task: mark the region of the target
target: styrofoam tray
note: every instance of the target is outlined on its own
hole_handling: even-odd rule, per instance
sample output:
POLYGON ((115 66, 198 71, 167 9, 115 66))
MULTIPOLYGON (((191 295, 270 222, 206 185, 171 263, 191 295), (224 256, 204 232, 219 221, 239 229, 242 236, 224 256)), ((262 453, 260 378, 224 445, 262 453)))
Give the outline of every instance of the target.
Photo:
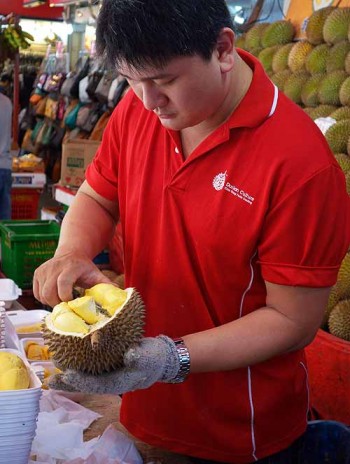
POLYGON ((29 332, 18 332, 18 329, 29 326, 41 323, 50 312, 45 310, 27 310, 11 311, 7 311, 6 313, 16 330, 19 338, 36 337, 42 337, 41 331, 29 332))
POLYGON ((16 284, 12 279, 2 278, 0 278, 0 301, 3 301, 5 304, 5 309, 9 309, 12 305, 15 300, 17 300, 20 295, 22 295, 22 291, 16 284))

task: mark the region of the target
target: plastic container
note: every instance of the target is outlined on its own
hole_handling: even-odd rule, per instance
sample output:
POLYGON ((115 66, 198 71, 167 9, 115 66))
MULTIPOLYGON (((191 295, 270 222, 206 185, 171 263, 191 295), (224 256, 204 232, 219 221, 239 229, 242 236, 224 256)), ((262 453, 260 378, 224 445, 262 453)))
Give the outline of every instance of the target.
POLYGON ((26 310, 12 311, 7 311, 7 315, 10 320, 15 328, 16 331, 19 338, 38 337, 42 337, 42 334, 40 326, 46 316, 51 312, 44 310, 35 310, 24 311, 26 310))
POLYGON ((9 278, 13 279, 20 288, 25 289, 32 287, 32 280, 35 269, 41 264, 52 257, 57 247, 60 231, 60 227, 56 221, 4 221, 0 222, 1 244, 2 268, 3 273, 9 278))
POLYGON ((5 305, 5 309, 10 309, 14 301, 18 299, 18 298, 22 293, 22 291, 16 284, 12 279, 2 278, 0 278, 0 301, 3 301, 5 305))
POLYGON ((350 343, 332 335, 324 330, 320 329, 312 343, 305 349, 309 373, 310 395, 311 405, 314 417, 320 419, 338 421, 350 425, 350 343))
POLYGON ((26 219, 38 219, 38 215, 39 201, 42 189, 26 188, 11 188, 11 217, 13 220, 26 219))

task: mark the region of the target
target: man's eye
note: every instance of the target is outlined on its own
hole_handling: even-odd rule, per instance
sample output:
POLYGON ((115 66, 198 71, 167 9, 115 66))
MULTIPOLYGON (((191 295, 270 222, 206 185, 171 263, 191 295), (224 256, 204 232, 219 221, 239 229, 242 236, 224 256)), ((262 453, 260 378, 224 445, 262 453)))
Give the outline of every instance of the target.
POLYGON ((171 79, 155 81, 156 84, 160 86, 165 86, 169 85, 175 81, 175 78, 173 78, 171 79))

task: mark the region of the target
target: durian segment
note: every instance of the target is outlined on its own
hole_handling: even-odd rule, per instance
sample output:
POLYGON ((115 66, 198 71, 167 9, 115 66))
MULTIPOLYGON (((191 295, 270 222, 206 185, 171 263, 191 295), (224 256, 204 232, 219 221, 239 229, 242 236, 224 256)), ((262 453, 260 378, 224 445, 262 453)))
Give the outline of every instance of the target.
POLYGON ((307 39, 309 42, 315 45, 320 44, 324 41, 323 36, 323 27, 327 16, 336 8, 331 6, 314 11, 313 13, 308 19, 305 31, 307 39))
POLYGON ((123 365, 123 356, 125 351, 131 346, 138 343, 143 335, 144 329, 145 307, 140 295, 134 288, 126 288, 127 297, 122 307, 110 318, 106 320, 103 324, 99 323, 92 327, 91 332, 85 335, 71 333, 67 334, 55 328, 49 315, 46 317, 43 332, 44 339, 53 354, 53 359, 62 369, 70 368, 93 374, 98 374, 115 370, 123 365), (96 333, 98 334, 98 344, 93 346, 92 340, 96 333))
POLYGON ((124 304, 127 298, 127 292, 114 285, 106 283, 100 283, 85 291, 85 295, 90 296, 94 299, 96 303, 100 305, 103 309, 107 310, 111 316, 124 304))
POLYGON ((49 350, 48 346, 44 345, 40 345, 39 343, 33 342, 28 342, 25 347, 25 352, 28 359, 33 360, 49 360, 51 355, 49 351, 49 350))
MULTIPOLYGON (((83 320, 83 319, 76 314, 72 311, 73 312, 67 312, 60 314, 53 319, 52 320, 52 325, 57 329, 62 332, 67 333, 71 333, 83 335, 87 334, 89 331, 89 327, 83 320)), ((46 318, 50 318, 49 314, 46 318)))
POLYGON ((62 302, 54 306, 54 307, 51 314, 52 319, 55 320, 58 315, 66 313, 71 313, 73 312, 71 308, 69 306, 67 302, 62 302))
POLYGON ((350 8, 335 8, 327 17, 324 24, 323 29, 323 33, 324 41, 328 43, 334 44, 344 40, 348 40, 348 31, 350 24, 350 8))
POLYGON ((350 300, 346 299, 339 302, 330 313, 328 321, 328 325, 330 333, 335 336, 345 340, 350 341, 350 300))
POLYGON ((10 353, 5 351, 0 351, 0 391, 9 390, 14 390, 25 389, 29 387, 30 383, 30 376, 26 366, 22 359, 14 353, 10 353))
POLYGON ((92 296, 87 295, 82 297, 72 300, 67 303, 70 309, 72 310, 86 322, 89 324, 93 324, 99 321, 99 316, 96 308, 96 304, 92 296))

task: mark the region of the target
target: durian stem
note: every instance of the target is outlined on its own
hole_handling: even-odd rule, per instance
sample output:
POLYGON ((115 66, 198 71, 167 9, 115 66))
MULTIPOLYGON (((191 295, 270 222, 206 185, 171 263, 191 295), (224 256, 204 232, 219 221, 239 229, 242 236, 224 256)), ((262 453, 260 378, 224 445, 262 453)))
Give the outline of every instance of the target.
POLYGON ((99 331, 94 331, 91 335, 90 342, 91 340, 91 345, 93 350, 97 350, 99 348, 100 340, 100 335, 99 331))

